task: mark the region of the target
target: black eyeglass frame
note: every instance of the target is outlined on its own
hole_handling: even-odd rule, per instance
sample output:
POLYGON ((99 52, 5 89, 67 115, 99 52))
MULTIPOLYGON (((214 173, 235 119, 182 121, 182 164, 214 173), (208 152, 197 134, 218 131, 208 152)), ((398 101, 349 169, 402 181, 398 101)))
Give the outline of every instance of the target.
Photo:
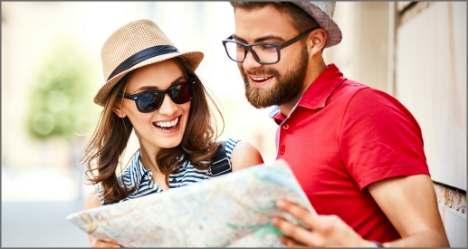
POLYGON ((234 40, 232 35, 222 41, 223 45, 225 49, 226 53, 231 60, 235 62, 244 62, 247 55, 247 52, 250 51, 255 59, 259 64, 266 65, 275 64, 279 62, 281 58, 281 52, 280 54, 281 49, 282 49, 298 41, 304 37, 307 34, 321 27, 313 27, 303 32, 297 36, 281 44, 263 42, 250 44, 247 44, 234 40), (254 46, 258 46, 259 45, 268 45, 276 48, 277 54, 277 61, 273 62, 261 62, 260 59, 252 47, 254 46), (245 48, 244 52, 244 56, 242 60, 238 60, 231 58, 227 49, 226 44, 228 42, 235 43, 241 45, 245 48))
POLYGON ((190 79, 190 80, 176 84, 172 86, 165 90, 154 90, 146 91, 138 93, 131 95, 126 93, 120 92, 118 94, 119 97, 123 97, 134 101, 138 110, 142 113, 150 113, 155 111, 159 109, 161 106, 167 93, 170 93, 171 90, 179 86, 183 85, 187 85, 189 87, 192 96, 186 101, 182 103, 178 103, 174 101, 172 94, 169 94, 169 96, 174 103, 179 104, 183 104, 188 102, 192 100, 194 93, 194 86, 197 82, 197 80, 195 79, 190 79), (137 105, 138 98, 144 94, 148 94, 146 93, 155 93, 162 94, 161 100, 159 102, 156 106, 156 108, 147 111, 141 110, 138 104, 137 105))

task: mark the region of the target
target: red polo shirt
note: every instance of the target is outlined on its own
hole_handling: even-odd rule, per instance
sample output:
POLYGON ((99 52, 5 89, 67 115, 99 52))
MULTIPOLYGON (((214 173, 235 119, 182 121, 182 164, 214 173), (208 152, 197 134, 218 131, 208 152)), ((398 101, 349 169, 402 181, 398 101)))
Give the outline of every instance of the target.
POLYGON ((429 174, 423 147, 422 133, 417 122, 410 112, 398 101, 388 94, 357 82, 346 79, 333 63, 311 84, 287 118, 279 112, 273 118, 280 125, 276 133, 277 159, 281 158, 287 161, 314 208, 318 214, 329 215, 337 215, 365 239, 387 242, 401 237, 376 203, 366 188, 369 184, 393 177, 421 174, 429 174))

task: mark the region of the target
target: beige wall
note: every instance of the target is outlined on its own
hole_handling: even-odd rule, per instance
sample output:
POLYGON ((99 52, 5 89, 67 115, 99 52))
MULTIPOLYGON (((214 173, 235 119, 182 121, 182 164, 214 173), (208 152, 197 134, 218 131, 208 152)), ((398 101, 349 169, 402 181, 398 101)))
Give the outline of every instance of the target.
POLYGON ((386 90, 387 86, 388 44, 388 34, 389 30, 388 23, 388 3, 384 2, 338 2, 334 14, 334 19, 340 27, 342 32, 343 37, 341 43, 337 46, 325 50, 324 55, 326 63, 334 63, 338 66, 345 76, 351 79, 356 80, 381 90, 386 90))
POLYGON ((466 190, 466 83, 466 2, 448 3, 436 2, 409 18, 400 25, 397 32, 396 89, 396 97, 409 108, 419 122, 424 135, 426 154, 433 180, 461 189, 466 190))
POLYGON ((444 190, 445 195, 438 195, 440 211, 452 246, 467 247, 466 202, 466 154, 467 150, 466 141, 466 116, 467 112, 466 105, 466 66, 466 2, 436 2, 426 3, 422 2, 408 8, 401 16, 396 35, 397 39, 395 78, 395 96, 400 99, 414 115, 419 122, 423 133, 427 158, 432 178, 437 184, 441 183, 456 188, 455 191, 444 190), (456 204, 457 199, 465 200, 460 205, 456 204), (464 190, 457 193, 457 189, 464 190))
POLYGON ((439 202, 439 208, 451 245, 455 247, 467 247, 466 204, 466 117, 467 113, 466 106, 466 2, 337 2, 334 19, 342 29, 343 37, 341 44, 324 51, 327 63, 334 62, 343 72, 345 76, 385 91, 399 99, 411 112, 418 121, 422 129, 427 159, 439 202))

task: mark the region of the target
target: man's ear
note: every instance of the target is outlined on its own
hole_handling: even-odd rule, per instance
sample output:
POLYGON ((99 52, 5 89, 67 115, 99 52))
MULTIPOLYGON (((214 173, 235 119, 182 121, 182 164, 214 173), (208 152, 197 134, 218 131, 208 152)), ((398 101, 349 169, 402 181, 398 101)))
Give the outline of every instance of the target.
POLYGON ((317 53, 322 51, 325 45, 328 36, 326 31, 322 28, 318 28, 310 33, 308 37, 307 44, 307 46, 311 56, 315 55, 317 53))
POLYGON ((122 118, 125 118, 126 117, 126 113, 119 107, 115 107, 111 109, 113 110, 113 111, 118 117, 122 118))

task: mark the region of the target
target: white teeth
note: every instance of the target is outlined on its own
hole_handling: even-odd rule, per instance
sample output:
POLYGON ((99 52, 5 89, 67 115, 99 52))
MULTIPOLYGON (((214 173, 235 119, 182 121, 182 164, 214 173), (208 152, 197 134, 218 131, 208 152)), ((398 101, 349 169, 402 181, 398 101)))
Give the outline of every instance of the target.
POLYGON ((179 121, 179 118, 176 119, 170 122, 155 122, 155 123, 157 126, 166 128, 173 127, 177 125, 179 121))
POLYGON ((264 81, 270 78, 271 77, 253 77, 251 78, 255 81, 264 81))

